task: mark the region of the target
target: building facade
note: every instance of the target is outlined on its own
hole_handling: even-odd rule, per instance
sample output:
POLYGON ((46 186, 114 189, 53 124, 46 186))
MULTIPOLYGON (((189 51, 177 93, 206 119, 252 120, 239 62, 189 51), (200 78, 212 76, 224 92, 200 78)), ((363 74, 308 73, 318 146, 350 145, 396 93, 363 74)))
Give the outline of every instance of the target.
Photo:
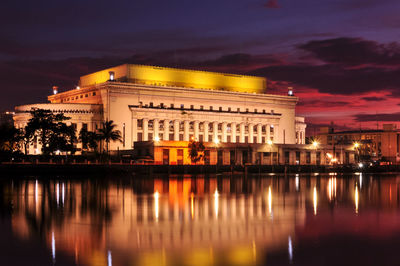
POLYGON ((336 132, 331 128, 325 127, 320 129, 320 133, 315 137, 319 142, 333 147, 339 145, 353 145, 356 153, 360 160, 368 159, 389 161, 390 162, 395 163, 400 161, 399 153, 400 151, 400 132, 394 124, 384 124, 382 129, 374 130, 366 130, 344 131, 336 132))

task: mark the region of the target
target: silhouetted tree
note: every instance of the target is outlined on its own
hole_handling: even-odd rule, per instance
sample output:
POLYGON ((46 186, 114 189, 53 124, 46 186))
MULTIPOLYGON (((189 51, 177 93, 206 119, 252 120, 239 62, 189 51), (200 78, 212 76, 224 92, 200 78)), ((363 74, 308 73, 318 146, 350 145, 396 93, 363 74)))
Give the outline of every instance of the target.
POLYGON ((188 145, 189 151, 189 157, 194 164, 195 162, 195 164, 202 159, 203 160, 205 147, 202 141, 198 142, 192 139, 189 143, 188 145))
POLYGON ((79 133, 79 140, 82 144, 82 149, 85 150, 90 150, 88 149, 96 150, 98 146, 99 137, 97 133, 95 132, 88 131, 87 128, 83 127, 82 128, 79 133))
POLYGON ((110 141, 117 141, 122 142, 121 132, 119 130, 115 130, 116 125, 114 124, 113 120, 111 120, 102 123, 102 127, 99 130, 99 137, 100 139, 105 141, 106 143, 106 149, 107 155, 109 152, 109 145, 110 141))

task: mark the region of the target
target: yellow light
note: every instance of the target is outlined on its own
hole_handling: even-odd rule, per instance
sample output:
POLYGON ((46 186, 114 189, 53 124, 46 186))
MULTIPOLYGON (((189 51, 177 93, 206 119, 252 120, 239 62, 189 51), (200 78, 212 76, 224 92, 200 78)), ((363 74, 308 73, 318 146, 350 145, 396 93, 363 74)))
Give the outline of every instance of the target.
POLYGON ((354 148, 357 148, 361 145, 357 142, 354 143, 354 148))
POLYGON ((267 140, 267 144, 270 145, 274 144, 273 143, 271 140, 267 140))
POLYGON ((160 141, 160 140, 159 136, 155 136, 154 139, 154 141, 160 141))
POLYGON ((191 217, 193 220, 194 216, 194 195, 195 194, 191 193, 191 217))
POLYGON ((313 141, 312 146, 313 144, 314 148, 315 148, 320 144, 316 141, 313 141))
POLYGON ((220 142, 218 138, 215 138, 214 141, 215 144, 219 144, 219 142, 220 142))
POLYGON ((317 195, 317 191, 315 186, 314 185, 313 198, 313 203, 314 211, 314 215, 317 215, 317 200, 318 202, 317 195))
POLYGON ((332 155, 329 153, 326 154, 328 158, 332 158, 332 155))

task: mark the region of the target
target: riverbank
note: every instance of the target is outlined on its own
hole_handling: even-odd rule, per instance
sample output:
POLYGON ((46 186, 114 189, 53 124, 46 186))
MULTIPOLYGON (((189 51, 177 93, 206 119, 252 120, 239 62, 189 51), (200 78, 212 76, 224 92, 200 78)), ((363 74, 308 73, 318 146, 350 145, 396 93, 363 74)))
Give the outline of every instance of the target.
POLYGON ((331 166, 299 165, 294 166, 288 165, 276 165, 272 166, 268 165, 214 165, 141 165, 114 163, 106 164, 58 164, 42 163, 38 164, 18 163, 8 163, 6 164, 0 164, 0 176, 25 175, 96 175, 100 176, 119 175, 129 175, 142 174, 146 175, 157 174, 194 174, 231 172, 238 173, 321 173, 336 172, 340 173, 367 172, 375 173, 380 172, 400 172, 400 165, 396 165, 378 166, 359 169, 351 166, 352 165, 335 167, 331 166))

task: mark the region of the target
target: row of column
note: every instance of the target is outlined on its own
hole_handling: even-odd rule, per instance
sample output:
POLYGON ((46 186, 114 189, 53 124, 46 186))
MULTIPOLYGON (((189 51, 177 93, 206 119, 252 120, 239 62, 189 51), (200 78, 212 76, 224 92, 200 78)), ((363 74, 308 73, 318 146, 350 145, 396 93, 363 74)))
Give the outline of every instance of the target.
MULTIPOLYGON (((220 122, 211 122, 203 121, 203 141, 207 142, 210 141, 214 141, 217 139, 222 142, 227 142, 229 133, 227 129, 228 122, 222 122, 221 134, 219 134, 218 126, 220 122), (212 139, 209 138, 209 124, 212 123, 213 128, 212 139), (221 135, 221 139, 219 139, 219 135, 221 135)), ((248 126, 248 143, 254 143, 254 137, 256 137, 256 143, 262 143, 263 137, 264 136, 266 141, 272 138, 270 133, 271 127, 270 125, 266 125, 266 130, 265 135, 263 135, 262 129, 263 125, 258 123, 255 131, 254 128, 255 124, 249 123, 248 126)), ((160 121, 157 119, 153 119, 153 133, 154 137, 163 134, 163 140, 171 140, 170 137, 170 120, 163 120, 163 130, 160 131, 160 121)), ((236 131, 237 123, 232 122, 230 135, 231 137, 231 142, 235 143, 236 141, 237 133, 239 133, 239 142, 244 144, 246 135, 245 129, 246 123, 239 123, 239 132, 236 131)), ((190 121, 184 119, 183 134, 183 141, 190 141, 190 121)), ((149 119, 143 119, 142 127, 143 133, 143 141, 148 141, 149 125, 149 119)), ((173 134, 174 134, 173 141, 179 141, 180 127, 180 120, 174 120, 173 134)), ((200 134, 199 121, 194 121, 193 126, 193 137, 198 141, 200 134)), ((274 124, 273 136, 274 141, 278 138, 279 127, 274 124)), ((137 119, 134 119, 133 123, 134 127, 133 132, 137 132, 137 119)))

